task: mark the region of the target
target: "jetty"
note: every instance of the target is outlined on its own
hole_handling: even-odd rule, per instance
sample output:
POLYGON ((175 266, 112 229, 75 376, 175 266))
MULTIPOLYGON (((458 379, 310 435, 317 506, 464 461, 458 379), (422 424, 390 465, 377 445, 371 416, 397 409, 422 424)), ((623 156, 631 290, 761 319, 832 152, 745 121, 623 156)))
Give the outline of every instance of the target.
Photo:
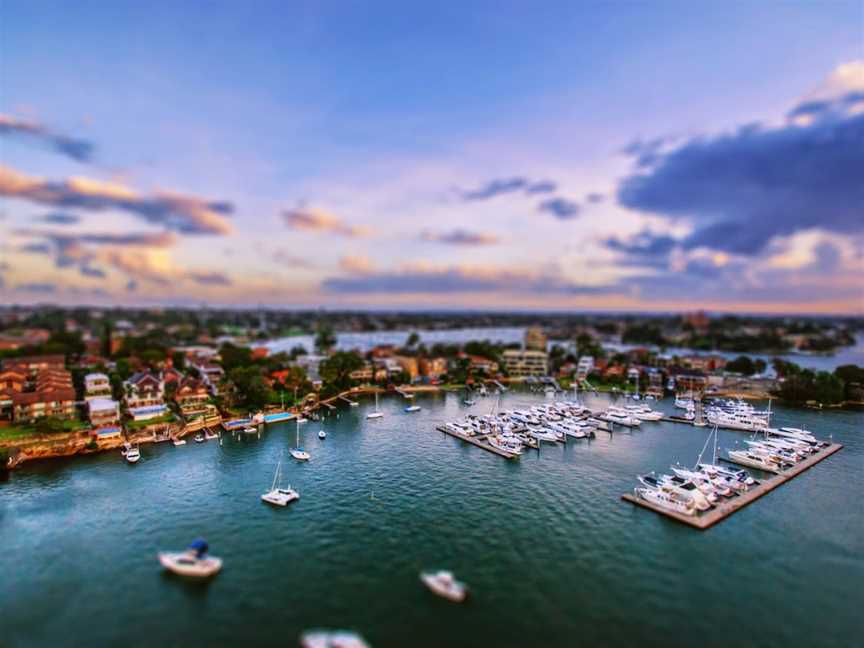
POLYGON ((479 435, 471 436, 459 433, 442 425, 437 427, 439 431, 493 453, 507 459, 516 459, 520 456, 518 454, 506 451, 491 445, 485 440, 486 435, 479 435))
POLYGON ((358 406, 360 402, 354 401, 341 394, 338 398, 353 407, 354 406, 358 406))
MULTIPOLYGON (((739 510, 785 483, 842 449, 843 444, 830 444, 808 458, 791 467, 761 481, 743 493, 717 503, 712 509, 690 516, 663 508, 629 493, 622 495, 622 499, 697 529, 704 530, 720 522, 739 510)), ((729 463, 737 463, 728 459, 722 458, 729 463)))

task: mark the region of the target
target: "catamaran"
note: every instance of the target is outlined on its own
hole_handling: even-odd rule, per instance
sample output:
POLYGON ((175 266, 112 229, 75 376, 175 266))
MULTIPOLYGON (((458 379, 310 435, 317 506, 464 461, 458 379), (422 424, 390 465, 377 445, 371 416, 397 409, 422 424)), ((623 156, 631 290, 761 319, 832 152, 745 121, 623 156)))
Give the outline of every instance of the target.
POLYGON ((296 428, 296 444, 294 448, 290 449, 290 453, 292 457, 299 461, 308 461, 310 458, 310 454, 302 449, 300 446, 299 427, 299 419, 296 428))
POLYGON ((384 414, 379 410, 378 399, 378 392, 376 391, 374 395, 375 397, 375 409, 371 412, 367 413, 366 418, 369 419, 381 418, 384 414))
POLYGON ((285 489, 281 488, 281 459, 278 463, 271 488, 269 491, 261 495, 261 499, 265 502, 275 505, 284 507, 291 502, 299 499, 299 495, 290 485, 285 489))

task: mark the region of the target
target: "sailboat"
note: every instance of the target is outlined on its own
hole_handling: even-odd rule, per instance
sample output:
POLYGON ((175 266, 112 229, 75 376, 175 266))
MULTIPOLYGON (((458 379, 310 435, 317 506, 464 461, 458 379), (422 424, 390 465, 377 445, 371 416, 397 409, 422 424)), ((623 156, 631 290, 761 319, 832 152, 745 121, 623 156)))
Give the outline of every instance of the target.
POLYGON ((300 423, 298 418, 296 432, 296 444, 294 448, 290 449, 290 453, 292 457, 299 461, 308 461, 310 458, 310 454, 302 449, 300 446, 299 431, 299 427, 300 423))
POLYGON ((261 499, 268 503, 279 506, 285 506, 291 502, 299 499, 299 494, 289 486, 285 489, 281 488, 281 459, 278 464, 270 490, 262 495, 261 499))
POLYGON ((371 412, 367 413, 366 418, 369 419, 379 418, 383 417, 383 412, 379 411, 378 398, 378 393, 376 390, 375 395, 375 410, 371 412))

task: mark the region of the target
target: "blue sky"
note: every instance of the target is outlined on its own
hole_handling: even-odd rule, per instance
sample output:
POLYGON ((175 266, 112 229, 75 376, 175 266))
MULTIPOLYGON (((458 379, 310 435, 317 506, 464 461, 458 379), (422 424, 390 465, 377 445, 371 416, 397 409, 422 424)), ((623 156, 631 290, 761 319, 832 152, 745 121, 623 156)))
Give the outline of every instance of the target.
POLYGON ((862 213, 853 172, 863 160, 858 93, 864 91, 861 3, 443 3, 439 8, 410 3, 115 3, 7 3, 3 7, 0 145, 2 211, 0 293, 4 301, 269 304, 280 306, 572 308, 861 311, 862 213), (793 108, 818 99, 821 110, 791 118, 793 108), (809 170, 831 169, 831 182, 809 182, 809 170), (812 152, 827 136, 831 150, 812 152))

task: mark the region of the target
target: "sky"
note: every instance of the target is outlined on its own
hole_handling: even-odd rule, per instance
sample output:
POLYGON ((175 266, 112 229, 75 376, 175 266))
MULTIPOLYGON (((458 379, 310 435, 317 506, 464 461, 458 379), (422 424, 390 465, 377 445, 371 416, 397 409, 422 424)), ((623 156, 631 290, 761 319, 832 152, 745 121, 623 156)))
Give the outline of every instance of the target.
POLYGON ((66 3, 5 0, 0 11, 0 303, 360 308, 667 311, 699 309, 756 313, 864 313, 864 3, 853 2, 440 2, 78 2, 72 12, 66 3))

